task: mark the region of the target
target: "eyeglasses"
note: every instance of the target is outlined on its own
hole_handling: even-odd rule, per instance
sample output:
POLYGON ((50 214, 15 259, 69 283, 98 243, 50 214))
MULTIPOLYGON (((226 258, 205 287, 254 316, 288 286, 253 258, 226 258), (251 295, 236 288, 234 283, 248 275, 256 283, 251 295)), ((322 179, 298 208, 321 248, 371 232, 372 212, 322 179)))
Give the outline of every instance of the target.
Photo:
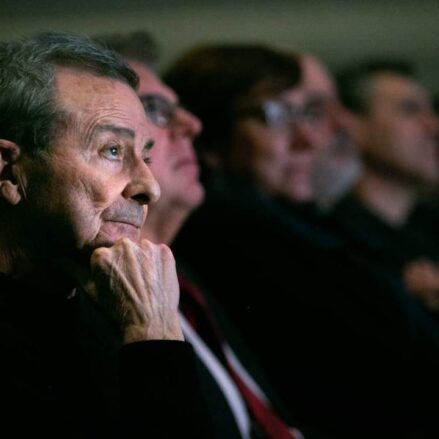
POLYGON ((244 106, 238 109, 237 114, 240 117, 252 117, 270 127, 281 129, 289 128, 294 124, 303 122, 312 124, 319 122, 325 113, 324 102, 320 99, 311 100, 304 105, 299 107, 279 99, 272 100, 267 100, 258 105, 254 105, 244 106))
POLYGON ((163 128, 168 128, 175 116, 176 111, 179 107, 178 103, 171 102, 167 99, 161 95, 155 94, 140 95, 140 99, 142 103, 146 113, 149 117, 152 123, 157 126, 163 128))

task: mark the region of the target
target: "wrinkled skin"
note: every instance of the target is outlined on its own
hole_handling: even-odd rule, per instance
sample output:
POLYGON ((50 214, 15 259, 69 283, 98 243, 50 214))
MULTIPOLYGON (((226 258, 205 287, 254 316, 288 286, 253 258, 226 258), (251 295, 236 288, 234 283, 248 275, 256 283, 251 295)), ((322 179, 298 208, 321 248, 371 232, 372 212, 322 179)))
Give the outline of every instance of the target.
MULTIPOLYGON (((27 154, 13 143, 0 142, 2 157, 13 157, 10 162, 2 161, 2 187, 8 182, 1 195, 16 221, 14 238, 21 240, 10 254, 24 254, 29 271, 26 275, 31 281, 38 275, 38 266, 46 261, 52 266, 63 266, 76 280, 120 326, 125 342, 154 339, 182 339, 177 314, 179 292, 173 257, 169 249, 140 240, 141 228, 146 217, 148 203, 158 201, 160 189, 148 166, 153 139, 150 125, 134 90, 121 82, 100 77, 71 68, 58 68, 56 74, 56 99, 68 115, 65 128, 59 130, 58 136, 42 155, 36 158, 27 154)), ((21 264, 17 262, 8 269, 0 268, 17 276, 16 266, 21 264)), ((48 275, 46 281, 50 281, 60 276, 48 275)), ((14 261, 8 254, 4 259, 14 261)))
POLYGON ((119 325, 123 332, 125 344, 136 340, 167 339, 183 339, 177 315, 179 297, 178 293, 179 289, 175 269, 175 262, 169 248, 164 245, 156 245, 146 240, 142 240, 138 246, 127 238, 123 238, 110 248, 99 248, 94 251, 91 260, 92 275, 85 287, 86 291, 90 294, 119 325))

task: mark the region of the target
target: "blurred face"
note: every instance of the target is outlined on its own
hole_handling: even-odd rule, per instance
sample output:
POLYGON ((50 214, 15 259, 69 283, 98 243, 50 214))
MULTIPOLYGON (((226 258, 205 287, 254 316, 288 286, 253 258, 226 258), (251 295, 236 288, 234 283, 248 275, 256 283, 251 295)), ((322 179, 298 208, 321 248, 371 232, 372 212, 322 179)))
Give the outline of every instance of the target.
POLYGON ((300 88, 304 95, 304 100, 314 102, 318 110, 318 116, 314 123, 314 128, 312 132, 312 141, 319 150, 325 149, 331 144, 335 142, 338 134, 344 127, 343 120, 339 117, 340 105, 338 101, 334 84, 327 71, 319 61, 310 55, 303 55, 300 60, 302 72, 302 80, 300 84, 300 88))
POLYGON ((316 146, 312 140, 312 135, 314 111, 313 103, 305 102, 305 96, 302 90, 292 88, 276 96, 256 92, 242 104, 242 111, 235 125, 233 144, 231 150, 228 166, 236 172, 249 174, 256 182, 261 190, 270 195, 279 196, 294 202, 309 201, 313 196, 310 180, 312 166, 317 150, 316 146))
MULTIPOLYGON (((354 150, 348 132, 350 121, 349 116, 338 102, 334 85, 331 78, 321 64, 311 56, 301 56, 302 80, 298 86, 285 92, 278 96, 263 95, 252 97, 253 102, 260 104, 268 100, 281 101, 295 109, 296 117, 290 117, 290 123, 282 127, 262 122, 250 117, 240 119, 236 125, 236 130, 234 154, 231 159, 232 165, 253 175, 267 193, 276 194, 294 202, 311 201, 316 197, 316 165, 326 168, 331 167, 341 168, 350 160, 354 150)), ((323 174, 319 171, 318 184, 323 174)))
POLYGON ((322 64, 315 57, 304 54, 301 58, 301 65, 303 74, 302 87, 306 96, 306 100, 315 102, 319 109, 312 133, 312 140, 318 150, 314 164, 312 176, 312 183, 316 198, 322 202, 329 202, 339 196, 347 190, 359 176, 361 172, 361 164, 357 146, 353 143, 352 134, 352 117, 342 106, 338 99, 335 86, 331 77, 322 64))
POLYGON ((152 109, 151 120, 156 122, 154 129, 154 135, 156 139, 156 145, 151 153, 152 162, 150 167, 161 188, 161 198, 156 207, 162 209, 169 208, 173 209, 177 208, 190 211, 202 201, 205 192, 199 181, 199 168, 193 146, 193 140, 201 132, 201 123, 195 116, 178 106, 178 101, 174 92, 164 84, 160 80, 154 73, 143 64, 135 61, 128 61, 139 77, 139 96, 146 106, 152 109), (168 117, 162 117, 166 113, 168 117))
POLYGON ((34 239, 44 242, 45 247, 71 256, 83 252, 88 254, 97 247, 113 245, 115 241, 123 237, 138 241, 147 210, 147 204, 159 198, 159 187, 148 167, 150 149, 153 143, 151 129, 140 101, 133 90, 127 84, 68 68, 58 68, 56 74, 56 101, 68 112, 67 127, 63 129, 44 155, 38 158, 25 156, 21 162, 23 177, 23 198, 21 204, 35 233, 35 223, 39 226, 34 239))
POLYGON ((411 79, 393 73, 383 73, 375 77, 372 81, 370 97, 367 114, 359 119, 358 140, 364 151, 368 166, 373 169, 386 169, 387 174, 412 183, 425 184, 437 183, 439 176, 439 163, 437 155, 436 137, 438 132, 438 123, 433 111, 429 97, 424 89, 411 79))

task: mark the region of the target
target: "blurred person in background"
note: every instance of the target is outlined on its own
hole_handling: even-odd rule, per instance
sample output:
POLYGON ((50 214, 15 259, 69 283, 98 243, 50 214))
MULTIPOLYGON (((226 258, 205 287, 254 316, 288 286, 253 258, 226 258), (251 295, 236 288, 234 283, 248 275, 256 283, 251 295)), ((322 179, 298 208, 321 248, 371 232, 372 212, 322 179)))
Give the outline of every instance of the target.
POLYGON ((180 57, 164 77, 178 93, 182 103, 202 120, 204 131, 194 142, 201 161, 206 184, 206 200, 188 219, 173 244, 174 251, 204 282, 223 306, 257 356, 265 372, 304 428, 313 437, 368 437, 372 435, 410 437, 416 434, 434 438, 437 433, 436 416, 427 399, 437 392, 438 332, 428 317, 418 313, 418 309, 398 284, 359 256, 336 235, 316 226, 301 210, 313 201, 312 173, 315 160, 338 132, 347 132, 347 118, 329 90, 328 99, 317 99, 303 86, 311 76, 299 71, 303 60, 299 57, 258 45, 231 44, 197 47, 180 57))
POLYGON ((378 263, 403 278, 408 289, 432 306, 434 302, 428 299, 431 289, 439 291, 439 284, 433 280, 438 278, 439 249, 436 241, 421 230, 410 227, 410 217, 417 203, 425 193, 434 189, 439 184, 439 160, 437 144, 439 121, 433 110, 431 98, 426 89, 417 81, 412 67, 404 62, 375 61, 371 60, 340 73, 339 87, 343 102, 350 111, 353 119, 352 130, 355 142, 360 148, 364 164, 364 172, 352 191, 334 207, 331 217, 351 242, 355 242, 359 250, 378 263))
MULTIPOLYGON (((418 236, 422 237, 423 241, 428 241, 431 245, 435 245, 439 246, 439 232, 438 228, 439 220, 439 186, 434 184, 418 201, 410 215, 406 226, 410 231, 418 236)), ((411 291, 423 301, 430 311, 434 312, 435 319, 439 319, 439 270, 429 260, 421 260, 413 264, 404 272, 404 277, 411 291)), ((439 121, 439 99, 437 95, 432 98, 434 111, 439 121)), ((436 134, 436 144, 439 148, 439 134, 436 134)))
POLYGON ((318 117, 313 129, 316 137, 314 141, 321 145, 313 163, 311 177, 312 197, 314 202, 322 209, 326 211, 343 195, 348 191, 361 174, 362 166, 358 149, 353 141, 350 131, 351 123, 350 114, 346 112, 339 101, 334 80, 329 72, 317 58, 310 54, 301 54, 300 61, 302 72, 301 87, 307 96, 306 100, 314 102, 318 111, 318 117))

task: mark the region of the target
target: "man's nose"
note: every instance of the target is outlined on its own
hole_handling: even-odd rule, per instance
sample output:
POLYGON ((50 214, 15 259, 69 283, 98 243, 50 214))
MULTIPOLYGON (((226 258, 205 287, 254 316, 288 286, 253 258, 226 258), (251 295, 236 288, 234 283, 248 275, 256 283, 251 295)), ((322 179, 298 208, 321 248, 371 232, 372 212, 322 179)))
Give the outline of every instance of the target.
POLYGON ((157 181, 154 177, 149 168, 142 158, 138 158, 131 170, 130 175, 131 178, 123 193, 123 197, 132 199, 143 205, 151 203, 157 202, 160 197, 160 187, 157 181))
POLYGON ((171 129, 176 133, 185 135, 189 137, 193 138, 197 137, 200 133, 202 129, 202 123, 195 115, 191 113, 187 110, 183 108, 179 107, 176 111, 174 119, 172 122, 172 126, 171 129))

